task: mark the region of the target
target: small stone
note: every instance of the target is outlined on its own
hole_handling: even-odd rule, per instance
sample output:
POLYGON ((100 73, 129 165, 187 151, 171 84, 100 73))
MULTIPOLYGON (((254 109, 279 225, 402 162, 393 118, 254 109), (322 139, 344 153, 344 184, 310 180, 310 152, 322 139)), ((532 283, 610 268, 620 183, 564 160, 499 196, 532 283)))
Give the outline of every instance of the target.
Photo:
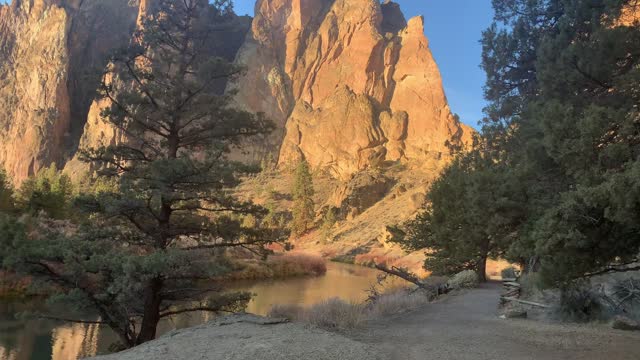
POLYGON ((612 322, 611 325, 613 329, 623 330, 628 331, 639 331, 640 329, 640 324, 636 321, 624 316, 616 316, 612 322))
POLYGON ((527 318, 528 315, 526 311, 519 309, 510 309, 504 312, 504 318, 511 319, 517 318, 522 319, 527 318))

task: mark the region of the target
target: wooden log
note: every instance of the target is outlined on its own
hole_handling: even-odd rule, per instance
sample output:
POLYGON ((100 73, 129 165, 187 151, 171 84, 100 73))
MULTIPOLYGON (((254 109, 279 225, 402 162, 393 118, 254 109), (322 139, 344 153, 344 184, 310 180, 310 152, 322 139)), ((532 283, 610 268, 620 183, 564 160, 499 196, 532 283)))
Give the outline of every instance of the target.
POLYGON ((514 297, 504 297, 503 295, 502 300, 507 301, 512 301, 527 305, 544 308, 550 308, 550 306, 548 305, 538 303, 530 301, 522 300, 518 299, 514 297))
POLYGON ((519 283, 515 282, 506 282, 502 284, 504 285, 502 286, 509 287, 515 287, 519 288, 522 286, 519 283))

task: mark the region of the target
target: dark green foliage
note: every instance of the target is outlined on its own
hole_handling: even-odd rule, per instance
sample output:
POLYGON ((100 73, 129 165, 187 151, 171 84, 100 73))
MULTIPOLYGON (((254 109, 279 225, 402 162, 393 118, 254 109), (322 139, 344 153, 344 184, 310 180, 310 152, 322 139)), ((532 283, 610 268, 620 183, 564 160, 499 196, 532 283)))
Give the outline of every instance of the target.
POLYGON ((493 0, 496 23, 483 33, 483 65, 488 77, 485 93, 489 102, 481 136, 474 149, 460 155, 431 189, 429 208, 414 222, 409 237, 413 248, 429 247, 435 252, 427 265, 447 273, 463 268, 476 268, 482 257, 476 250, 489 243, 490 255, 501 255, 523 266, 525 271, 539 271, 545 285, 560 285, 606 270, 613 265, 630 264, 638 260, 640 245, 640 94, 637 87, 640 82, 640 27, 636 24, 624 27, 616 23, 622 9, 636 3, 623 0, 493 0))
POLYGON ((56 219, 63 219, 68 218, 71 214, 71 204, 74 193, 74 188, 70 178, 57 169, 55 163, 46 168, 42 169, 37 175, 24 181, 19 190, 17 196, 17 202, 21 212, 36 215, 43 211, 49 217, 56 219))
POLYGON ((323 237, 323 241, 327 240, 331 238, 333 232, 333 228, 334 228, 337 222, 337 215, 338 209, 333 207, 329 207, 326 211, 323 217, 322 221, 321 232, 321 236, 323 237))
POLYGON ((295 177, 293 191, 293 215, 292 230, 293 234, 298 236, 303 234, 307 231, 312 228, 315 220, 315 206, 313 197, 315 193, 313 186, 313 181, 309 166, 306 160, 302 160, 295 169, 295 177))
POLYGON ((5 213, 10 212, 14 210, 14 198, 13 187, 10 182, 9 178, 4 170, 0 168, 0 211, 5 213))
POLYGON ((112 104, 102 112, 104 119, 120 131, 128 140, 100 148, 84 150, 84 157, 101 176, 74 204, 86 215, 87 222, 79 226, 41 220, 31 225, 29 241, 16 241, 10 237, 1 239, 5 267, 35 276, 37 281, 54 285, 58 291, 52 299, 97 313, 103 323, 115 330, 126 348, 154 339, 159 320, 178 314, 199 311, 236 311, 243 308, 251 296, 245 293, 225 293, 221 284, 209 281, 234 269, 226 258, 227 248, 246 248, 256 252, 266 252, 263 245, 281 239, 281 232, 276 228, 265 229, 260 226, 266 210, 249 202, 238 201, 233 195, 233 188, 240 183, 239 177, 258 170, 229 160, 226 154, 249 135, 269 133, 272 124, 260 117, 230 107, 230 95, 220 95, 221 85, 241 71, 212 52, 212 35, 220 36, 233 22, 229 1, 217 1, 211 5, 205 0, 182 1, 160 0, 136 37, 137 42, 114 56, 99 94, 112 104))
POLYGON ((428 194, 426 207, 418 217, 406 225, 407 231, 405 239, 399 239, 400 244, 411 250, 428 249, 428 256, 424 267, 438 275, 452 275, 464 270, 476 270, 481 280, 485 281, 485 267, 488 258, 496 258, 503 255, 504 242, 511 237, 512 224, 520 219, 522 213, 510 181, 497 185, 497 179, 504 175, 501 169, 494 166, 496 160, 491 156, 477 144, 474 149, 458 156, 454 161, 432 185, 428 194))
POLYGON ((557 316, 566 321, 583 322, 587 322, 600 319, 605 315, 606 308, 603 304, 603 300, 601 296, 596 293, 586 284, 577 283, 570 286, 570 287, 561 289, 560 300, 559 304, 556 310, 557 316))
MULTIPOLYGON (((617 18, 621 9, 629 1, 517 1, 523 9, 508 16, 513 22, 531 21, 530 13, 541 19, 529 34, 520 32, 515 26, 504 33, 512 43, 527 44, 524 48, 535 50, 534 67, 516 65, 535 76, 536 84, 532 91, 517 91, 523 106, 518 111, 505 112, 508 129, 494 116, 485 125, 487 141, 494 143, 496 138, 505 139, 498 149, 506 151, 504 162, 515 177, 519 179, 525 192, 524 205, 527 216, 516 229, 518 235, 507 251, 512 260, 536 258, 544 279, 550 284, 567 281, 604 268, 613 263, 627 263, 635 260, 640 250, 640 171, 640 119, 637 106, 639 102, 638 91, 640 29, 636 26, 615 26, 609 21, 617 18)), ((494 105, 507 101, 509 96, 507 83, 525 82, 526 75, 513 75, 512 65, 484 61, 488 73, 510 73, 506 83, 487 85, 500 95, 493 99, 494 105)), ((489 60, 501 58, 490 34, 485 34, 485 55, 489 60)))

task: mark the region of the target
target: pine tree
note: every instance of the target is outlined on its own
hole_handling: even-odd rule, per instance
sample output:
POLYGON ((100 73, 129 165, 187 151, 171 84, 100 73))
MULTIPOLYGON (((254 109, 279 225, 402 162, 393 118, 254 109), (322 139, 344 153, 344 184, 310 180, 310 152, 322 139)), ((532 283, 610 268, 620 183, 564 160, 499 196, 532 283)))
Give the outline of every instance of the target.
POLYGON ((243 219, 252 216, 258 224, 265 213, 263 208, 235 199, 232 190, 240 182, 239 177, 257 170, 229 160, 227 156, 232 146, 251 135, 269 133, 272 125, 260 117, 230 107, 230 95, 220 95, 221 84, 242 70, 214 55, 216 36, 221 35, 233 21, 230 1, 189 0, 185 1, 160 0, 136 36, 137 42, 114 56, 101 90, 101 96, 113 104, 102 111, 103 118, 126 136, 127 141, 100 148, 85 149, 84 156, 103 177, 117 179, 118 189, 113 192, 109 186, 81 197, 76 205, 88 215, 89 221, 76 229, 68 230, 57 225, 41 226, 32 242, 0 241, 0 252, 6 256, 4 265, 57 285, 56 300, 96 312, 100 317, 99 323, 109 326, 118 334, 125 347, 130 347, 155 339, 159 320, 178 314, 200 311, 211 312, 241 310, 250 298, 248 293, 224 293, 219 283, 204 287, 195 283, 223 274, 231 269, 225 254, 225 248, 244 247, 265 252, 263 245, 281 239, 278 231, 243 226, 243 219))
POLYGON ((315 193, 313 185, 313 181, 307 160, 302 160, 297 166, 295 172, 295 178, 293 190, 293 215, 292 230, 293 234, 299 236, 303 234, 313 227, 315 216, 315 206, 313 197, 315 193))

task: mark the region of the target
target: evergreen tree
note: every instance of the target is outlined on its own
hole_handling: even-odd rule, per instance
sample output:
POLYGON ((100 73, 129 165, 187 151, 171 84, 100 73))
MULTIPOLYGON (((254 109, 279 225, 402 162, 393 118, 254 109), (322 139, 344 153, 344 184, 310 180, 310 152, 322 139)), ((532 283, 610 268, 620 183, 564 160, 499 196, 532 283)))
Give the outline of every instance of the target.
POLYGON ((130 47, 114 56, 100 94, 113 105, 103 110, 103 118, 125 135, 127 141, 100 148, 86 149, 84 156, 102 176, 117 179, 117 192, 106 186, 79 199, 76 205, 88 214, 90 221, 79 228, 70 230, 59 224, 41 224, 32 241, 20 242, 3 239, 0 250, 5 257, 4 265, 52 283, 59 292, 54 299, 100 314, 99 323, 109 326, 119 335, 124 347, 130 347, 154 339, 159 320, 178 314, 200 311, 211 312, 240 310, 251 297, 245 293, 224 293, 219 283, 204 287, 195 283, 231 271, 224 250, 233 247, 252 247, 254 251, 266 251, 262 245, 280 239, 278 231, 243 226, 243 219, 251 215, 258 221, 266 214, 263 208, 234 199, 232 190, 239 182, 239 177, 256 169, 228 160, 229 149, 248 136, 270 132, 272 126, 262 118, 230 107, 230 95, 220 95, 220 84, 239 73, 239 69, 212 53, 214 34, 221 34, 233 21, 230 1, 189 0, 185 1, 160 0, 136 36, 137 41, 130 47))
POLYGON ((640 34, 637 24, 623 25, 616 23, 622 9, 630 5, 629 1, 496 1, 494 5, 497 23, 483 34, 483 64, 488 76, 486 95, 490 101, 482 135, 482 157, 493 158, 485 166, 461 167, 460 160, 454 162, 432 189, 430 210, 416 221, 430 231, 420 237, 434 239, 443 227, 452 231, 448 236, 458 245, 444 247, 454 265, 466 264, 470 254, 458 259, 462 249, 477 243, 474 239, 480 233, 496 242, 509 259, 528 266, 527 270, 540 270, 549 284, 558 284, 601 271, 628 269, 625 265, 635 262, 640 248, 638 209, 640 200, 636 195, 639 140, 637 88, 640 34), (489 198, 481 201, 489 215, 476 212, 475 200, 492 193, 512 203, 505 207, 489 198), (445 183, 456 184, 447 191, 441 191, 445 183), (484 178, 488 183, 479 187, 478 179, 484 178), (459 229, 466 233, 466 240, 455 231, 459 229))
POLYGON ((332 236, 333 230, 337 222, 337 218, 336 214, 338 210, 337 208, 331 207, 327 209, 327 210, 323 217, 321 231, 321 236, 323 237, 323 241, 329 240, 332 236))
POLYGON ((293 190, 293 217, 292 228, 293 234, 298 236, 303 234, 314 226, 315 214, 315 206, 313 197, 315 193, 313 185, 313 181, 308 162, 302 159, 296 168, 295 173, 295 178, 293 190))
POLYGON ((0 168, 0 212, 5 212, 5 213, 13 211, 14 207, 13 191, 13 187, 10 182, 9 178, 4 170, 0 168))
POLYGON ((523 265, 527 271, 540 271, 548 285, 562 285, 583 277, 610 271, 627 271, 635 268, 640 250, 640 201, 639 192, 640 126, 638 81, 640 77, 640 24, 618 22, 621 13, 635 5, 635 1, 619 0, 541 0, 495 0, 496 23, 483 34, 483 66, 487 74, 486 98, 490 101, 479 144, 483 145, 457 159, 434 185, 429 195, 430 206, 409 228, 409 246, 433 248, 434 253, 427 265, 449 272, 481 262, 482 256, 467 249, 479 249, 478 244, 496 244, 497 253, 523 265))
POLYGON ((459 154, 454 161, 432 185, 428 193, 427 200, 423 210, 415 219, 407 223, 401 232, 391 231, 405 236, 395 236, 392 240, 410 251, 427 250, 425 268, 437 275, 451 275, 464 270, 475 270, 482 281, 486 280, 486 265, 489 258, 495 259, 504 255, 507 240, 512 236, 510 233, 512 224, 517 223, 523 215, 512 181, 498 183, 498 179, 504 180, 504 169, 496 166, 496 159, 481 146, 477 145, 471 150, 459 154))
POLYGON ((20 211, 33 215, 43 212, 49 217, 56 219, 65 219, 71 216, 71 205, 74 193, 74 188, 70 178, 57 169, 56 164, 51 164, 50 166, 39 171, 37 175, 24 181, 19 190, 17 196, 17 200, 20 211))

